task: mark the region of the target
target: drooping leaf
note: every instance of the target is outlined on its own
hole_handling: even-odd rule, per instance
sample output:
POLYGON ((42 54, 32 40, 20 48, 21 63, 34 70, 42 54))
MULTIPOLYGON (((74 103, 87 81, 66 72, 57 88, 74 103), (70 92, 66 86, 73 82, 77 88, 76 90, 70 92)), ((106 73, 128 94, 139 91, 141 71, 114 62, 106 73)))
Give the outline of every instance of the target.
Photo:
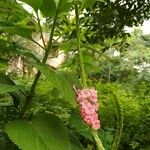
POLYGON ((47 17, 53 17, 55 15, 56 9, 56 4, 54 0, 43 0, 43 3, 40 9, 44 16, 47 17))
MULTIPOLYGON (((40 62, 39 58, 36 56, 37 54, 33 52, 33 50, 27 48, 19 45, 16 43, 10 43, 8 40, 0 39, 0 55, 4 56, 4 52, 6 56, 7 59, 7 55, 8 57, 9 53, 11 54, 15 54, 16 55, 17 54, 21 56, 25 56, 26 58, 35 60, 36 62, 40 62)), ((6 59, 4 59, 0 58, 0 63, 2 62, 6 62, 6 59)))
POLYGON ((55 70, 54 70, 46 65, 39 63, 34 63, 33 66, 37 68, 37 69, 41 71, 41 73, 42 73, 51 81, 49 82, 54 82, 55 80, 55 70))
POLYGON ((36 11, 39 9, 40 9, 41 5, 42 7, 43 0, 19 0, 23 2, 24 2, 29 5, 36 11))
POLYGON ((28 39, 32 39, 32 32, 35 30, 33 28, 29 27, 25 26, 27 27, 12 26, 1 26, 1 23, 0 25, 0 31, 7 32, 12 34, 16 34, 20 36, 24 37, 28 39))
POLYGON ((62 96, 63 96, 64 100, 65 100, 71 104, 72 106, 76 106, 75 95, 75 93, 73 89, 73 85, 81 86, 80 85, 78 78, 72 73, 67 72, 58 70, 53 70, 46 65, 41 64, 37 64, 37 62, 34 66, 38 69, 48 78, 51 83, 53 83, 54 87, 55 87, 60 91, 62 96))
POLYGON ((29 59, 30 58, 36 61, 36 62, 40 62, 39 58, 35 56, 35 54, 30 50, 24 47, 17 47, 20 49, 14 50, 15 55, 16 54, 20 54, 18 55, 24 56, 29 59))
POLYGON ((75 82, 79 80, 77 79, 76 78, 73 74, 69 74, 69 72, 59 71, 57 71, 55 76, 56 80, 57 87, 60 91, 62 95, 65 100, 70 102, 70 104, 73 104, 71 105, 76 106, 76 102, 75 97, 76 97, 75 95, 75 91, 73 89, 73 85, 77 85, 78 84, 79 86, 79 82, 75 82))
POLYGON ((43 114, 45 115, 40 115, 35 118, 29 122, 29 121, 18 120, 14 121, 11 122, 6 125, 6 132, 10 138, 14 143, 18 145, 18 147, 22 149, 23 150, 33 150, 71 150, 68 136, 63 124, 59 118, 53 115, 47 114, 43 114))

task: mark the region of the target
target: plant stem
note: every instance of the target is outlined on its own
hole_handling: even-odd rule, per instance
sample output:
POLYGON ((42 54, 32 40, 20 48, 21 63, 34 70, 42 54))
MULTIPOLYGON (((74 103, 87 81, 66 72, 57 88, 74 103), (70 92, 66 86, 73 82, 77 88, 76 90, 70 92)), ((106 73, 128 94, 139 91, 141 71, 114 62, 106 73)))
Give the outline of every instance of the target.
POLYGON ((83 57, 81 47, 80 39, 80 35, 79 20, 79 11, 78 4, 78 0, 74 0, 75 11, 76 19, 76 27, 77 41, 77 46, 79 58, 80 72, 82 82, 81 82, 83 86, 83 87, 87 87, 86 78, 86 76, 84 68, 83 57))
POLYGON ((37 42, 36 41, 32 39, 31 41, 33 42, 40 47, 45 50, 45 48, 37 42))
POLYGON ((102 143, 98 135, 96 130, 92 130, 92 133, 95 140, 97 146, 97 150, 105 150, 105 148, 104 148, 102 143))
MULTIPOLYGON (((45 64, 47 60, 52 47, 53 39, 54 32, 56 24, 57 19, 59 12, 59 7, 61 0, 59 0, 59 3, 57 7, 56 12, 54 17, 52 26, 50 35, 48 44, 46 48, 45 49, 45 53, 43 58, 42 63, 45 64)), ((38 71, 33 82, 28 96, 21 110, 21 116, 23 117, 26 110, 28 106, 29 105, 33 95, 35 89, 38 81, 40 77, 41 73, 39 70, 38 71)), ((42 32, 42 31, 43 30, 39 31, 42 32)))
POLYGON ((46 46, 43 34, 42 26, 41 25, 39 15, 37 11, 36 13, 37 19, 40 32, 43 44, 43 45, 46 50, 46 46))
MULTIPOLYGON (((45 64, 47 60, 52 47, 53 37, 55 28, 58 15, 59 11, 59 5, 61 0, 60 0, 55 14, 52 27, 51 30, 48 44, 43 58, 42 63, 45 64)), ((38 70, 38 72, 37 75, 34 81, 31 89, 32 89, 30 93, 30 94, 34 91, 39 78, 41 74, 38 70)))
MULTIPOLYGON (((78 0, 74 0, 75 11, 76 19, 76 26, 77 42, 77 47, 79 59, 79 62, 81 74, 82 87, 87 87, 86 78, 86 74, 84 68, 83 58, 81 46, 80 35, 79 20, 79 11, 78 4, 78 0)), ((99 138, 96 130, 91 130, 92 133, 95 140, 97 146, 97 150, 105 150, 101 141, 100 138, 99 138)))

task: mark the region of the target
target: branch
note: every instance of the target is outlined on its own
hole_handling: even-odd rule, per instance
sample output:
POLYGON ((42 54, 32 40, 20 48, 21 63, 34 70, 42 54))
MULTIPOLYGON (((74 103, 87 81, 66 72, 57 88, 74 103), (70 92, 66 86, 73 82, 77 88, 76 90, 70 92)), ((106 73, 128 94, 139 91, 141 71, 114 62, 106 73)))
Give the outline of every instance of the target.
POLYGON ((43 34, 42 27, 40 22, 40 18, 39 17, 38 12, 36 12, 37 19, 40 32, 42 40, 44 47, 45 49, 46 47, 46 46, 43 34))
POLYGON ((78 0, 74 0, 75 11, 76 19, 76 27, 77 41, 77 46, 79 58, 79 62, 81 74, 82 83, 83 87, 87 87, 86 78, 86 74, 85 73, 83 59, 81 47, 80 36, 79 20, 79 13, 78 4, 78 0))
MULTIPOLYGON (((59 7, 61 0, 59 0, 59 3, 57 7, 55 15, 53 20, 53 24, 52 26, 50 35, 48 44, 46 48, 47 49, 43 48, 45 49, 45 53, 43 58, 42 63, 45 64, 47 60, 52 47, 53 39, 54 32, 56 24, 56 22, 58 15, 59 11, 59 7)), ((24 105, 23 106, 21 110, 21 116, 23 117, 26 110, 28 106, 29 105, 33 95, 35 89, 38 81, 40 77, 41 73, 42 72, 38 71, 36 76, 35 77, 34 81, 33 82, 28 96, 26 100, 24 105)))

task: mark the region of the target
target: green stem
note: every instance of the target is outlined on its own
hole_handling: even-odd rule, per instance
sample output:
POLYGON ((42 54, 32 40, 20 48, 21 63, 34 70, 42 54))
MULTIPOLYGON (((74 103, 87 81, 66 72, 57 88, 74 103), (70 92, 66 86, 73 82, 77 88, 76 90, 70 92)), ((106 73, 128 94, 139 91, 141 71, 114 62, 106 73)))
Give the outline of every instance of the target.
POLYGON ((104 148, 102 143, 97 133, 97 131, 93 130, 92 129, 92 133, 97 146, 97 150, 105 150, 105 148, 104 148))
MULTIPOLYGON (((52 26, 50 35, 48 44, 46 48, 45 49, 45 53, 43 58, 42 63, 45 64, 47 60, 52 47, 53 39, 54 32, 56 24, 56 22, 58 15, 59 11, 59 7, 61 0, 60 0, 58 5, 57 8, 53 21, 53 25, 52 26)), ((27 108, 30 103, 31 100, 33 96, 34 91, 36 87, 36 86, 41 74, 41 73, 38 69, 38 71, 33 82, 28 96, 23 106, 22 107, 21 112, 21 116, 23 117, 25 112, 27 108)))
POLYGON ((33 42, 44 50, 45 50, 45 48, 37 42, 35 40, 31 39, 32 43, 33 42))
MULTIPOLYGON (((78 0, 74 0, 75 11, 76 19, 76 26, 77 42, 77 51, 78 49, 79 62, 81 74, 82 85, 83 87, 87 87, 86 78, 86 74, 84 68, 83 58, 80 39, 80 35, 79 20, 79 11, 78 4, 78 0)), ((95 140, 97 146, 97 150, 105 150, 101 141, 99 137, 98 136, 97 131, 93 130, 91 131, 95 140)))
POLYGON ((79 58, 79 62, 81 74, 81 78, 83 87, 87 87, 86 78, 86 74, 85 73, 83 59, 81 47, 80 39, 80 35, 79 20, 79 11, 78 4, 78 0, 74 0, 75 11, 76 19, 76 27, 77 41, 77 46, 79 58))
MULTIPOLYGON (((56 24, 57 16, 58 18, 59 9, 59 5, 61 0, 60 0, 55 14, 52 27, 51 30, 48 44, 46 49, 44 50, 46 50, 43 58, 42 63, 45 64, 47 60, 52 47, 53 39, 54 32, 56 24)), ((41 74, 39 70, 38 72, 33 83, 31 89, 30 94, 31 96, 36 87, 36 85, 41 74)))
POLYGON ((37 19, 40 32, 43 44, 43 45, 46 50, 46 46, 43 34, 42 26, 41 25, 39 15, 37 11, 36 13, 37 19))

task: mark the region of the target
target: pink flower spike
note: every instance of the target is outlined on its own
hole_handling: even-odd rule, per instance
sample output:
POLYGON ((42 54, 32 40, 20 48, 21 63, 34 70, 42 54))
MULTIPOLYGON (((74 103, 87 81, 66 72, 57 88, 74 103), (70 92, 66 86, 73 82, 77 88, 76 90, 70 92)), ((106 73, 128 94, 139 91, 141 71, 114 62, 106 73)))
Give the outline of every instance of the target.
POLYGON ((99 106, 97 98, 97 91, 94 89, 88 89, 88 88, 80 90, 82 89, 80 89, 76 90, 74 87, 77 97, 77 103, 79 104, 80 108, 80 112, 83 119, 85 123, 93 128, 93 129, 98 130, 100 127, 100 122, 98 118, 98 113, 97 113, 99 106))

